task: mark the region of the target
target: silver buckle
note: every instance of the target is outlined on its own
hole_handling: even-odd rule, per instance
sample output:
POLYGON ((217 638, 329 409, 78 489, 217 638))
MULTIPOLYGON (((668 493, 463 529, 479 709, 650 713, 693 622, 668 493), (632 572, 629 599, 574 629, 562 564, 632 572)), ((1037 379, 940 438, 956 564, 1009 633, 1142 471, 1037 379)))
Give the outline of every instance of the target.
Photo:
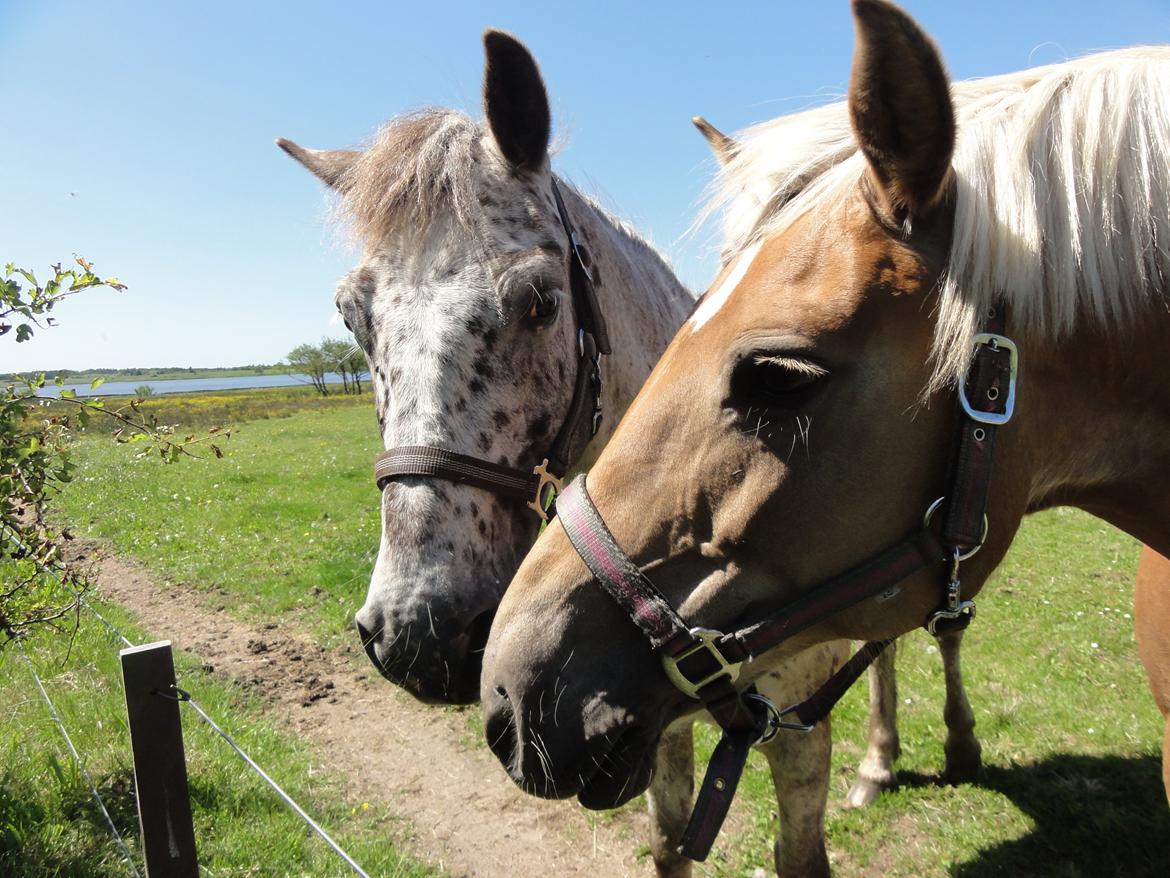
MULTIPOLYGON (((989 525, 988 517, 984 513, 982 525, 982 532, 978 543, 965 552, 958 554, 957 561, 964 561, 975 555, 982 547, 986 539, 988 533, 989 525)), ((946 498, 945 495, 938 498, 930 504, 923 518, 923 527, 928 529, 936 511, 940 508, 946 498)))
POLYGON ((662 654, 661 659, 666 675, 677 688, 691 698, 699 699, 698 690, 724 675, 729 676, 732 682, 737 680, 741 663, 728 662, 714 643, 723 637, 723 633, 712 629, 692 628, 689 633, 698 641, 676 655, 662 654), (715 660, 719 666, 717 670, 697 681, 692 681, 683 674, 678 666, 679 662, 703 650, 707 651, 715 660))
POLYGON ((527 506, 534 511, 544 524, 549 520, 549 512, 557 496, 564 491, 563 481, 548 471, 548 459, 546 458, 533 469, 533 474, 540 478, 533 499, 527 502, 527 506))
POLYGON ((744 695, 744 700, 756 702, 762 705, 767 713, 765 729, 752 746, 758 746, 770 742, 781 729, 808 732, 815 728, 815 724, 785 721, 783 717, 795 711, 800 705, 793 705, 783 709, 778 709, 772 701, 762 694, 757 692, 744 695))
POLYGON ((958 619, 965 616, 969 617, 968 621, 975 619, 976 609, 974 601, 970 600, 961 600, 955 608, 941 608, 933 611, 926 625, 927 631, 936 638, 939 636, 938 627, 940 622, 958 619))
POLYGON ((1016 344, 1005 336, 992 333, 980 333, 975 335, 973 340, 975 345, 988 345, 994 350, 1003 349, 1009 351, 1009 380, 1003 413, 981 411, 972 407, 966 395, 966 375, 959 384, 958 396, 961 407, 968 417, 979 423, 998 426, 1010 421, 1014 412, 1018 366, 1018 350, 1016 344))

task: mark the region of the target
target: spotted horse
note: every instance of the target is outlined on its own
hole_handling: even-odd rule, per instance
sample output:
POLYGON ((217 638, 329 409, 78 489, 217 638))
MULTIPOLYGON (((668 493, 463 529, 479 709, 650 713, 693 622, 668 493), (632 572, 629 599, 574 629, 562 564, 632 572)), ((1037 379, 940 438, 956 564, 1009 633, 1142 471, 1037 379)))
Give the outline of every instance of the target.
MULTIPOLYGON (((339 282, 335 304, 370 362, 378 420, 385 448, 374 469, 381 491, 382 537, 366 600, 355 618, 364 649, 382 676, 428 703, 466 703, 477 698, 483 648, 498 602, 547 515, 548 486, 594 459, 665 346, 694 305, 694 299, 648 242, 552 172, 548 149, 551 120, 545 88, 531 53, 510 35, 491 30, 485 34, 484 124, 448 109, 425 109, 390 121, 365 150, 312 150, 283 139, 278 144, 334 191, 362 246, 362 262, 339 282)), ((783 847, 805 858, 823 855, 823 799, 821 790, 828 781, 828 738, 820 733, 804 739, 780 738, 766 752, 781 802, 783 847)), ((671 727, 648 798, 653 859, 660 875, 688 875, 691 864, 676 851, 691 806, 694 770, 690 717, 671 727)), ((790 677, 774 682, 777 699, 801 686, 790 677)), ((561 706, 552 697, 539 708, 555 720, 561 706)))

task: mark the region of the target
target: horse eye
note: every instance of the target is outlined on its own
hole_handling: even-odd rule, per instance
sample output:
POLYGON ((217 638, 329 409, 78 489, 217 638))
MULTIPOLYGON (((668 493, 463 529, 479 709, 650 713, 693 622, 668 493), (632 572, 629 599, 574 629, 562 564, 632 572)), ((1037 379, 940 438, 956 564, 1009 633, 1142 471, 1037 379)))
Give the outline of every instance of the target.
POLYGON ((542 325, 550 323, 558 312, 560 297, 554 292, 535 289, 526 316, 529 321, 542 325))
POLYGON ((822 385, 828 373, 824 368, 804 360, 762 355, 757 355, 745 361, 733 376, 733 391, 740 399, 753 399, 772 404, 778 404, 791 407, 805 403, 822 385))

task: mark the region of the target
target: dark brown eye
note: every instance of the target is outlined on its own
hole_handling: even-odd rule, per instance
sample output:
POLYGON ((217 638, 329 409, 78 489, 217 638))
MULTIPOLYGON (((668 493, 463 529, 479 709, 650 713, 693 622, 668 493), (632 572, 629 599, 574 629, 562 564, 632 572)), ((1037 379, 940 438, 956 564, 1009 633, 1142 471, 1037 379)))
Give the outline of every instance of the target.
POLYGON ((829 373, 824 368, 807 360, 756 354, 742 362, 733 376, 733 392, 738 399, 788 407, 795 407, 808 401, 823 384, 829 373))
POLYGON ((560 297, 556 292, 534 289, 532 298, 526 316, 529 321, 541 325, 551 323, 558 313, 560 297))

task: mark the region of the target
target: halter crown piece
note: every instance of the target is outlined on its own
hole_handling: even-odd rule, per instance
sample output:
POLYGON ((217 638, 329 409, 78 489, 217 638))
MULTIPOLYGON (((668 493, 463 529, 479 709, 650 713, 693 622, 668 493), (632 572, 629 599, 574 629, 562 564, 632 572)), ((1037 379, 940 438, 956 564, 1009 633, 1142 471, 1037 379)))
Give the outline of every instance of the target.
POLYGON ((574 444, 579 434, 587 432, 586 444, 598 431, 603 413, 600 356, 612 353, 606 323, 594 289, 588 254, 578 240, 554 176, 550 181, 560 221, 568 240, 570 269, 570 291, 577 323, 577 349, 578 365, 574 389, 567 414, 547 456, 530 470, 512 467, 432 446, 399 446, 383 452, 375 459, 374 474, 379 490, 395 479, 413 476, 436 478, 477 487, 523 502, 545 523, 553 512, 555 498, 563 488, 562 479, 575 455, 574 444))
POLYGON ((927 616, 924 625, 933 636, 965 628, 975 616, 975 602, 962 599, 958 567, 981 548, 987 534, 986 508, 992 470, 995 431, 1013 416, 1018 366, 1017 346, 1003 334, 1005 318, 1002 304, 988 311, 971 366, 958 389, 957 423, 948 493, 929 504, 921 529, 848 570, 808 590, 794 602, 762 620, 729 633, 690 626, 618 545, 587 492, 585 475, 578 475, 557 500, 558 516, 572 544, 601 587, 623 608, 659 655, 667 677, 684 694, 702 702, 724 731, 714 751, 678 852, 693 860, 705 860, 726 816, 752 745, 769 741, 782 729, 808 731, 828 715, 839 699, 894 638, 868 642, 804 702, 780 709, 751 686, 736 686, 741 666, 834 614, 887 591, 924 568, 945 564, 943 604, 927 616), (941 508, 946 508, 939 533, 932 528, 933 515, 941 508))

